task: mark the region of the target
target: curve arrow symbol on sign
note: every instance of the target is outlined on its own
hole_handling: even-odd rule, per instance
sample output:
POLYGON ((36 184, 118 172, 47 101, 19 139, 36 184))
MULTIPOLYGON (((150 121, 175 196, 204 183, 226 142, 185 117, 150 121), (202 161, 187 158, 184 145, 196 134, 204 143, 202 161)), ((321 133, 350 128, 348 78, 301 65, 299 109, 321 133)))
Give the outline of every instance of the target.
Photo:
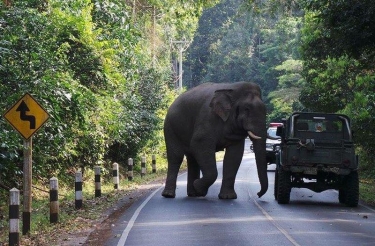
POLYGON ((31 115, 26 115, 26 112, 29 111, 30 111, 25 102, 23 101, 22 101, 16 110, 20 112, 20 119, 23 121, 29 121, 30 123, 30 129, 35 129, 36 125, 36 121, 35 116, 31 115))

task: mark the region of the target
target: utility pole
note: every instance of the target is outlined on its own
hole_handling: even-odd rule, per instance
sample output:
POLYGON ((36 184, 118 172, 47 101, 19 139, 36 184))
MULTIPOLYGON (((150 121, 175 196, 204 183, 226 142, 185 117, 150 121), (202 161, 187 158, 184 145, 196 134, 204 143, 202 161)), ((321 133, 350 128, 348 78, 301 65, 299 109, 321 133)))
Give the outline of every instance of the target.
POLYGON ((178 75, 179 77, 179 84, 178 88, 181 92, 182 88, 182 72, 183 74, 182 65, 182 52, 185 51, 190 43, 189 41, 172 41, 172 44, 176 44, 179 52, 179 71, 178 75))

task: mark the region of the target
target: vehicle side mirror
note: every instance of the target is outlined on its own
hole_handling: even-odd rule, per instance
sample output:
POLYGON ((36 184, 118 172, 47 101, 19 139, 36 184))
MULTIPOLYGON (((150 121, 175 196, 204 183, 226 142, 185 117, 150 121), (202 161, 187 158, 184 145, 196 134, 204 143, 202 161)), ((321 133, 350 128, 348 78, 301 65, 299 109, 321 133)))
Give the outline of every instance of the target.
POLYGON ((282 137, 283 137, 283 126, 278 126, 277 128, 276 135, 282 137))

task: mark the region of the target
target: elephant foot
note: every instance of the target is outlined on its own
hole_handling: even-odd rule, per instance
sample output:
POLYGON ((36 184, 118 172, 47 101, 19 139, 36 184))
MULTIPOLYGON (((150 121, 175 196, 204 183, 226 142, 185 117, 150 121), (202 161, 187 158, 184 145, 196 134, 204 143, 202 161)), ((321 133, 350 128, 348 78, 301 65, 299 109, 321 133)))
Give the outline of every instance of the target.
POLYGON ((195 192, 189 192, 187 193, 188 197, 199 197, 199 195, 195 192))
POLYGON ((194 196, 198 197, 202 197, 206 196, 208 192, 208 188, 205 187, 201 184, 200 179, 198 179, 194 181, 193 185, 195 190, 195 194, 194 196))
POLYGON ((188 198, 189 197, 201 197, 206 195, 208 193, 206 192, 205 194, 201 193, 198 193, 194 188, 192 189, 187 191, 188 198))
POLYGON ((195 190, 193 186, 191 188, 190 186, 187 190, 187 195, 190 197, 197 197, 198 196, 196 191, 195 190))
POLYGON ((175 190, 172 190, 164 189, 162 193, 162 196, 166 198, 175 198, 176 194, 175 195, 175 190))
POLYGON ((226 192, 220 192, 218 196, 220 200, 221 199, 237 199, 237 195, 235 191, 233 190, 234 191, 226 192))

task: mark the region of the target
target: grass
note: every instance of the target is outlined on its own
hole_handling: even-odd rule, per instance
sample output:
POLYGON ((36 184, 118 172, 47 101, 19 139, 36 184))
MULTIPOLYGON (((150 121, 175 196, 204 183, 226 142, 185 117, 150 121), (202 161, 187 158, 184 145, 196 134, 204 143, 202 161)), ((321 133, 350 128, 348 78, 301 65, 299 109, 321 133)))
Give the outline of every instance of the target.
POLYGON ((360 199, 366 203, 370 205, 375 206, 375 180, 371 179, 361 179, 360 182, 360 199))
MULTIPOLYGON (((132 191, 138 188, 140 184, 145 184, 158 179, 164 178, 166 173, 166 167, 161 168, 154 175, 151 171, 141 178, 139 173, 134 173, 134 177, 132 181, 128 181, 125 177, 120 178, 119 190, 114 190, 112 178, 107 178, 108 182, 102 181, 101 190, 102 194, 101 197, 95 198, 95 188, 94 175, 93 171, 85 171, 85 177, 92 177, 88 179, 84 179, 83 186, 83 208, 79 210, 75 210, 75 197, 74 184, 69 186, 59 184, 59 219, 58 223, 51 224, 49 220, 49 188, 41 186, 37 184, 35 189, 35 182, 33 182, 34 186, 32 193, 32 203, 31 224, 30 233, 27 235, 22 235, 22 219, 20 221, 20 245, 36 245, 40 246, 47 245, 58 245, 58 240, 61 240, 61 235, 64 234, 88 230, 93 221, 97 220, 103 217, 103 213, 132 191)), ((8 205, 0 201, 0 246, 4 246, 8 245, 9 230, 8 205)), ((22 213, 23 207, 20 205, 20 217, 22 218, 22 213)), ((22 205, 22 194, 21 196, 21 203, 22 205)))

